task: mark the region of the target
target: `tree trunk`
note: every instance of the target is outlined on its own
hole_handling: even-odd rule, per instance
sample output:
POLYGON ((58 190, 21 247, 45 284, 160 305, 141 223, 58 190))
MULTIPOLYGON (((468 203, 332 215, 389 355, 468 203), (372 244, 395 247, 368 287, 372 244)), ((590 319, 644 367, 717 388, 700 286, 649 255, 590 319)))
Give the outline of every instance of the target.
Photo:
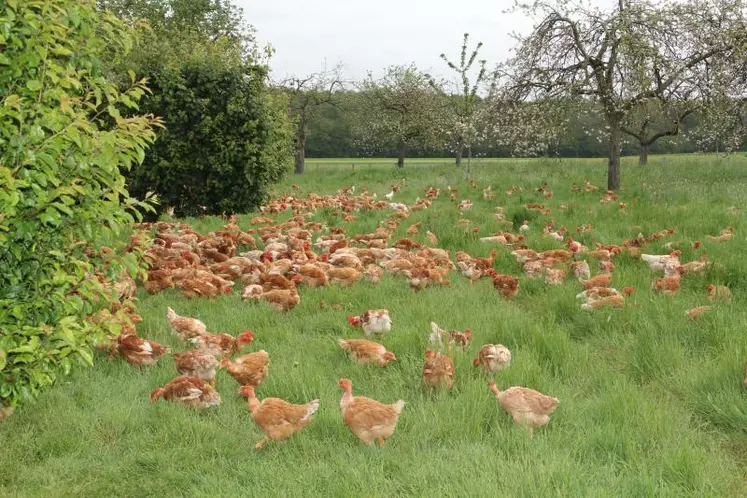
POLYGON ((467 148, 468 153, 467 157, 466 176, 468 179, 471 178, 471 165, 472 149, 470 144, 467 148))
POLYGON ((457 148, 455 158, 455 164, 457 167, 461 166, 462 158, 464 149, 464 145, 459 145, 457 148))
POLYGON ((650 144, 646 143, 641 143, 640 145, 639 156, 639 166, 643 166, 647 165, 649 152, 650 144))
POLYGON ((620 167, 621 145, 622 134, 621 127, 621 123, 619 121, 610 123, 609 149, 608 166, 608 190, 618 190, 620 186, 620 167))
POLYGON ((305 142, 306 138, 304 133, 299 133, 295 141, 294 164, 295 166, 294 170, 295 174, 303 174, 305 171, 305 142))
POLYGON ((405 143, 401 141, 398 147, 398 154, 397 167, 400 168, 404 168, 405 154, 405 143))

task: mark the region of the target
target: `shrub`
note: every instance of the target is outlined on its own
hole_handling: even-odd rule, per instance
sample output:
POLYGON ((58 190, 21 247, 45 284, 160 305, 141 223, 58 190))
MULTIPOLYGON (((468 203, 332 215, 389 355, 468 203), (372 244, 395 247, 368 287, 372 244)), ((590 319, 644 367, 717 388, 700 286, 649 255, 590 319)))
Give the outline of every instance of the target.
POLYGON ((114 299, 93 275, 114 277, 125 269, 134 275, 139 269, 135 253, 109 259, 105 266, 89 248, 91 241, 115 240, 123 227, 133 221, 132 211, 148 206, 129 197, 121 171, 143 160, 146 145, 154 140, 153 126, 159 123, 150 116, 121 117, 120 110, 133 109, 146 90, 145 81, 136 81, 132 72, 128 89, 120 91, 101 73, 102 57, 118 57, 130 48, 134 33, 111 14, 97 10, 94 1, 68 0, 10 0, 0 3, 0 211, 0 343, 0 418, 20 402, 28 400, 77 364, 92 364, 92 343, 110 331, 84 319, 114 299))
POLYGON ((172 206, 177 216, 245 212, 258 207, 267 197, 269 187, 283 178, 289 168, 292 131, 287 115, 287 103, 284 96, 270 93, 266 85, 266 67, 248 62, 242 57, 227 57, 224 51, 231 51, 218 43, 206 44, 197 47, 188 57, 177 60, 156 53, 140 70, 148 77, 153 96, 143 104, 143 109, 163 117, 166 126, 150 149, 142 165, 132 169, 129 174, 130 191, 137 196, 152 190, 160 197, 162 208, 172 206))

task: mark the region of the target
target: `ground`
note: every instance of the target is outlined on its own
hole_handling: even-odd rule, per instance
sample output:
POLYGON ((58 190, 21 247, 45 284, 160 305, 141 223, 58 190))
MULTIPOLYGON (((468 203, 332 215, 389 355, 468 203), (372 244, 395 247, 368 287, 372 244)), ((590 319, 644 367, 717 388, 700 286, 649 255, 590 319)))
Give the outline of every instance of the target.
MULTIPOLYGON (((641 168, 626 160, 619 197, 628 207, 598 203, 602 192, 573 194, 570 186, 585 179, 603 187, 606 177, 604 160, 478 160, 473 163, 475 190, 448 160, 411 161, 404 170, 394 169, 392 160, 311 161, 305 176, 290 178, 276 189, 280 193, 299 183, 302 192, 333 193, 344 185, 366 186, 382 197, 396 180, 408 182, 393 200, 411 203, 430 186, 458 188, 458 199, 470 198, 475 206, 465 216, 481 229, 477 236, 457 226, 457 206, 443 193, 430 210, 415 213, 400 226, 399 236, 415 221, 439 236, 441 246, 485 257, 491 247, 476 240, 499 229, 493 218, 494 206, 504 206, 509 219, 530 221, 529 247, 547 249, 561 245, 539 235, 546 217, 521 207, 528 202, 546 203, 556 221, 575 234, 576 226, 591 222, 593 231, 580 239, 611 244, 673 226, 675 235, 646 247, 649 253, 662 254, 665 241, 685 241, 683 263, 705 252, 718 265, 706 276, 684 278, 682 291, 674 298, 655 296, 649 288, 653 276, 645 263, 626 257, 618 258, 612 284, 638 288, 623 311, 582 312, 575 298, 581 285, 572 279, 557 288, 523 278, 517 300, 506 303, 485 279, 472 286, 458 272, 451 273, 452 286, 412 293, 403 279, 388 277, 378 286, 362 283, 350 288, 301 289, 301 305, 287 313, 277 313, 262 303, 240 301, 239 292, 213 300, 184 300, 178 291, 139 296, 140 335, 184 349, 167 328, 166 307, 203 320, 211 330, 236 334, 250 328, 256 335, 248 350, 266 349, 271 356, 270 375, 257 391, 260 398, 274 396, 298 403, 319 397, 322 405, 313 424, 287 442, 253 449, 262 434, 252 421, 234 380, 221 371, 216 385, 223 397, 223 405, 199 414, 163 401, 151 406, 147 395, 175 375, 173 359, 165 356, 157 366, 139 370, 122 361, 98 357, 94 368, 76 371, 0 425, 0 495, 7 496, 412 496, 451 496, 501 494, 512 496, 747 496, 747 403, 743 381, 743 359, 747 357, 745 251, 747 160, 738 157, 660 156, 641 168), (513 365, 496 377, 499 388, 520 384, 559 398, 560 405, 548 425, 532 438, 499 409, 481 373, 470 364, 481 344, 501 343, 513 350, 513 365), (337 380, 345 375, 353 380, 354 392, 390 403, 403 398, 407 403, 395 434, 384 449, 363 446, 341 421, 337 380), (383 342, 399 359, 385 368, 354 366, 335 344, 338 337, 359 337, 360 331, 347 325, 346 316, 382 306, 391 310, 393 329, 383 342), (430 393, 420 382, 430 320, 446 328, 473 329, 473 344, 466 354, 456 356, 456 382, 452 393, 430 393), (731 287, 735 303, 721 306, 695 323, 686 318, 684 310, 708 303, 705 287, 710 282, 731 287), (725 243, 705 238, 732 224, 736 237, 725 243), (533 190, 546 180, 554 196, 547 201, 533 190), (483 201, 481 189, 490 184, 498 195, 495 201, 483 201), (321 300, 346 305, 342 310, 319 310, 321 300), (504 193, 513 184, 525 188, 510 197, 504 193), (687 242, 700 239, 702 248, 692 251, 687 242)), ((371 232, 387 212, 359 213, 355 223, 338 222, 348 233, 371 232)), ((519 269, 507 250, 501 247, 494 266, 501 273, 519 274, 519 269)), ((190 220, 200 231, 221 227, 221 219, 190 220)), ((337 225, 333 212, 320 211, 316 218, 337 225)), ((244 229, 251 214, 240 218, 244 229)))

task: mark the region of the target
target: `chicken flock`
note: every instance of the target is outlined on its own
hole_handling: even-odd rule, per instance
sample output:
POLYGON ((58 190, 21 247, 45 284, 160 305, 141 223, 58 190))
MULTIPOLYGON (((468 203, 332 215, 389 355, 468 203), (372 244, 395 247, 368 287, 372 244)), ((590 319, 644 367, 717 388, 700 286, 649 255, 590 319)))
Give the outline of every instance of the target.
MULTIPOLYGON (((458 272, 472 284, 487 277, 503 300, 514 300, 520 291, 520 278, 541 279, 549 286, 559 285, 572 278, 578 282, 581 311, 623 307, 636 290, 633 286, 613 287, 613 280, 622 286, 624 278, 615 274, 615 262, 619 257, 635 258, 648 265, 653 273, 651 291, 671 297, 679 292, 681 279, 705 273, 712 264, 704 253, 697 260, 682 263, 680 247, 688 242, 668 242, 666 254, 645 254, 645 245, 676 233, 672 228, 607 245, 597 242, 591 248, 572 238, 567 229, 550 220, 541 229, 542 236, 556 240, 563 248, 540 251, 525 246, 526 234, 536 229, 525 220, 515 233, 503 230, 478 239, 490 248, 486 257, 474 256, 437 247, 439 237, 430 231, 423 234, 428 243, 393 237, 401 222, 414 211, 428 209, 442 192, 433 186, 411 205, 392 201, 400 186, 396 183, 382 201, 365 189, 356 195, 354 186, 341 189, 336 195, 299 197, 286 194, 262 207, 263 215, 251 219, 251 228, 241 229, 235 216, 221 230, 202 235, 184 223, 139 223, 127 249, 142 248, 149 268, 141 285, 149 295, 177 287, 186 299, 209 299, 222 294, 232 294, 238 282, 242 301, 261 302, 282 313, 291 310, 301 302, 300 287, 349 286, 363 281, 376 285, 385 273, 403 278, 414 293, 433 286, 450 286, 449 272, 458 272), (361 211, 386 210, 391 213, 374 232, 349 235, 343 229, 308 220, 321 207, 336 210, 345 221, 353 221, 361 211), (508 251, 518 265, 514 271, 498 273, 494 261, 500 250, 508 251), (281 223, 266 215, 291 211, 291 217, 281 223)), ((220 405, 221 397, 214 387, 217 371, 224 370, 237 381, 239 395, 247 398, 248 412, 267 436, 256 444, 259 449, 270 440, 283 440, 311 424, 320 404, 318 398, 299 405, 277 398, 257 399, 256 391, 269 374, 269 353, 264 350, 243 354, 243 348, 252 343, 255 334, 248 330, 236 336, 210 332, 205 322, 180 315, 169 306, 165 314, 170 329, 189 349, 173 353, 178 376, 150 393, 151 403, 161 398, 198 410, 220 405)), ((515 423, 528 426, 530 430, 547 425, 560 400, 526 387, 514 386, 501 391, 493 378, 512 363, 512 352, 502 344, 483 344, 477 352, 472 364, 488 377, 487 386, 515 423)), ((135 325, 141 320, 134 307, 137 284, 132 278, 124 277, 110 285, 121 301, 112 309, 95 314, 91 320, 114 320, 121 325, 121 334, 99 348, 138 366, 154 365, 170 348, 139 336, 135 325)), ((337 383, 342 392, 340 407, 343 421, 363 443, 382 445, 393 435, 406 401, 400 400, 390 404, 352 394, 352 382, 344 377, 337 383)), ((431 321, 421 380, 430 388, 452 389, 456 378, 454 355, 466 354, 471 344, 472 330, 445 330, 431 321)), ((347 318, 350 326, 360 328, 365 338, 339 339, 337 345, 355 363, 385 367, 398 356, 375 340, 392 331, 393 322, 388 310, 380 307, 347 318)), ((710 304, 686 310, 685 315, 693 320, 712 309, 717 302, 731 300, 731 290, 726 286, 711 284, 702 286, 710 304)), ((732 226, 707 239, 715 242, 729 240, 734 235, 732 226)), ((497 223, 511 225, 500 205, 493 216, 497 223)), ((531 203, 524 206, 548 216, 551 210, 544 205, 531 203)), ((463 198, 456 206, 463 216, 472 206, 472 201, 463 198)), ((572 191, 594 192, 598 188, 586 181, 572 191)), ((546 199, 553 198, 546 182, 535 190, 546 199)), ((420 235, 421 222, 409 226, 405 232, 413 237, 420 235)), ((617 202, 616 194, 605 191, 600 203, 617 202)), ((475 233, 480 230, 463 217, 458 223, 475 233)), ((484 200, 494 200, 495 194, 489 186, 482 191, 484 200)), ((590 224, 575 228, 579 234, 591 231, 590 224)), ((457 190, 448 188, 450 200, 457 202, 457 190)), ((515 185, 505 195, 523 190, 515 185)), ((691 248, 700 248, 700 241, 692 241, 691 248)))

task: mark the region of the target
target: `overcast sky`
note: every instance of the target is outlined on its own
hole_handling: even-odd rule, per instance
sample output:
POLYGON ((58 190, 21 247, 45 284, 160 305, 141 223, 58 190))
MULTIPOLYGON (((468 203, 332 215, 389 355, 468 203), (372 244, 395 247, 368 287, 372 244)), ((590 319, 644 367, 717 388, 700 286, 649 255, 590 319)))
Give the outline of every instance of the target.
MULTIPOLYGON (((318 70, 326 60, 329 67, 343 61, 346 79, 362 79, 369 69, 379 76, 387 65, 414 63, 423 70, 444 76, 448 75, 448 70, 438 55, 444 51, 453 61, 458 59, 463 33, 469 31, 471 42, 483 41, 484 45, 480 56, 492 65, 506 58, 513 43, 509 35, 512 31, 529 32, 533 21, 518 14, 502 14, 503 10, 513 5, 513 0, 261 0, 235 0, 244 10, 246 20, 256 28, 260 43, 271 43, 277 51, 271 62, 274 79, 291 75, 299 76, 318 70)), ((591 0, 598 5, 609 4, 611 0, 591 0)))

